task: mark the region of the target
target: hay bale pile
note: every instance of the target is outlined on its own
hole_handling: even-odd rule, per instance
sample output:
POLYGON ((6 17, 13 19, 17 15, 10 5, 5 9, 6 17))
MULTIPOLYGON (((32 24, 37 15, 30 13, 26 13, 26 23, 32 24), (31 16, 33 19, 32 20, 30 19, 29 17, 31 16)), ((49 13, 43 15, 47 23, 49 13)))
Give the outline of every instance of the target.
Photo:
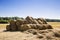
POLYGON ((24 32, 24 33, 29 34, 37 35, 35 37, 39 39, 40 40, 60 40, 60 30, 54 29, 50 29, 42 30, 30 29, 25 31, 24 32))
POLYGON ((24 31, 30 29, 36 29, 41 30, 48 29, 52 29, 52 26, 47 23, 45 19, 41 18, 38 18, 36 19, 32 17, 27 16, 24 20, 15 20, 17 21, 11 20, 9 25, 6 26, 6 30, 11 31, 17 31, 15 30, 24 31))

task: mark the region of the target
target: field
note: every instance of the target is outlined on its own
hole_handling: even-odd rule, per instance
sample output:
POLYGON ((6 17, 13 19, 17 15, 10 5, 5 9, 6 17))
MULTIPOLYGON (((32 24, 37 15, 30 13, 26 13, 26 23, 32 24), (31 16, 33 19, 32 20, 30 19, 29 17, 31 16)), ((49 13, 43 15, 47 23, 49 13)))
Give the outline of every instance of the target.
MULTIPOLYGON (((53 26, 53 28, 60 28, 60 22, 49 22, 47 23, 53 26)), ((9 25, 7 24, 0 24, 0 29, 6 28, 6 25, 9 25)))
POLYGON ((53 28, 60 28, 60 22, 49 22, 47 23, 53 26, 53 28))
POLYGON ((7 27, 5 26, 9 24, 0 24, 0 29, 2 29, 6 28, 7 27))
MULTIPOLYGON (((37 38, 37 35, 34 35, 30 33, 28 34, 24 32, 24 33, 19 31, 15 31, 13 32, 7 31, 6 33, 5 29, 6 31, 6 25, 9 25, 7 24, 0 24, 0 40, 39 40, 41 39, 37 38)), ((53 26, 53 28, 60 28, 60 22, 49 22, 47 23, 53 26)), ((55 40, 56 39, 52 37, 53 39, 51 40, 55 40)), ((42 40, 45 40, 43 37, 42 40)), ((60 39, 57 38, 57 40, 60 40, 60 39)), ((47 34, 50 35, 52 34, 47 34)), ((47 40, 47 39, 46 38, 46 40, 47 40)))

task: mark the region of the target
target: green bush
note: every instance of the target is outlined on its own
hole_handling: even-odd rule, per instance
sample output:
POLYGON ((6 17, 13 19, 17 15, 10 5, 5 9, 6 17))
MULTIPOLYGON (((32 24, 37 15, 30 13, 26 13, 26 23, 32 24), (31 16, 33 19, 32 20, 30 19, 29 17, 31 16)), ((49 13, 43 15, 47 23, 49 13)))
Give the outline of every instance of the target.
POLYGON ((0 20, 0 23, 8 23, 8 20, 0 20))

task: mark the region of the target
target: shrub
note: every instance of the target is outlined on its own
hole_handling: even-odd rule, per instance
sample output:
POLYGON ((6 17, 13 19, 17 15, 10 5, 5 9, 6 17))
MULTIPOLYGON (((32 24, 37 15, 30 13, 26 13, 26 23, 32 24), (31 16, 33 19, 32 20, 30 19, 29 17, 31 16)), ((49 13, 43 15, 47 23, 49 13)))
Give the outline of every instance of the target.
POLYGON ((0 20, 0 23, 8 23, 8 21, 6 20, 0 20))

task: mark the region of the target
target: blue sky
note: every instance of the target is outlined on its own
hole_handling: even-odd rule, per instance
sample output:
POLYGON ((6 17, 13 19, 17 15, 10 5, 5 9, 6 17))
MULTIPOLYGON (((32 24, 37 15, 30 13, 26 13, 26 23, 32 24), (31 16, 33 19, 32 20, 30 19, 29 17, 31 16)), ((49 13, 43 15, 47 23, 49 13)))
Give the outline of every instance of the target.
POLYGON ((54 18, 60 19, 60 0, 0 0, 0 16, 6 17, 5 16, 11 17, 9 16, 13 17, 12 16, 24 17, 28 16, 37 17, 49 18, 54 19, 52 18, 56 19, 54 18))

